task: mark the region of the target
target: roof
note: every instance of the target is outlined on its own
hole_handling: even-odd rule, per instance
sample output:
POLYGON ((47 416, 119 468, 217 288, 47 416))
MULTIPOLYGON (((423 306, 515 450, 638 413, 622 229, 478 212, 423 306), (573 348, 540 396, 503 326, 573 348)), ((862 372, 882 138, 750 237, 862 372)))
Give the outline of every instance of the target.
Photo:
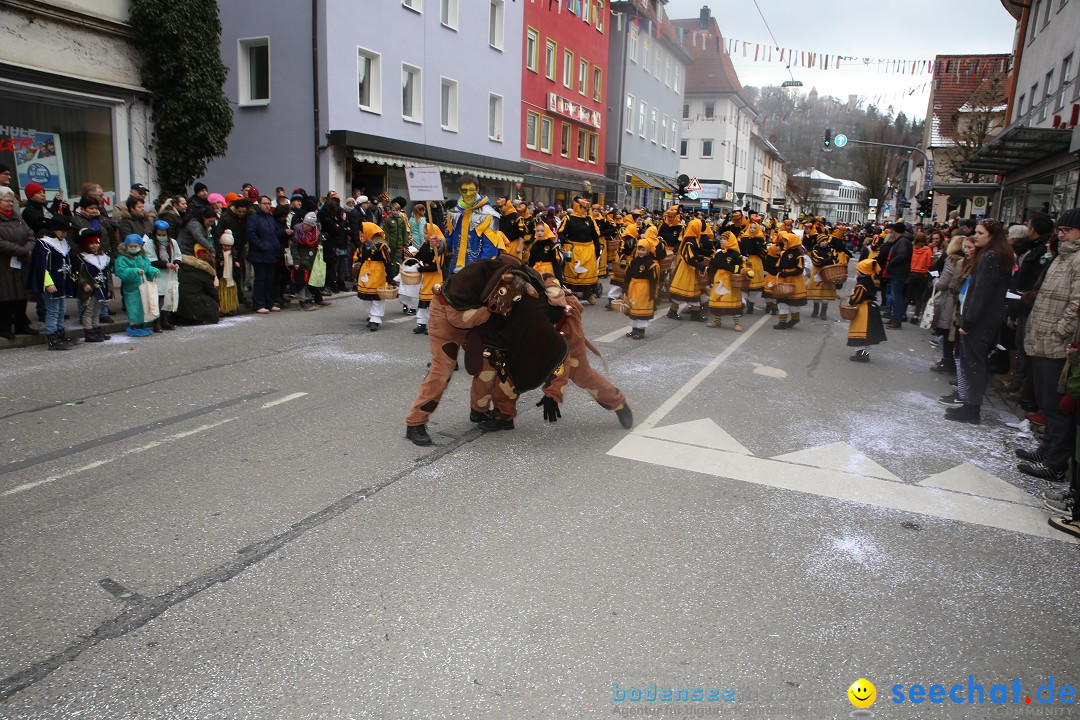
POLYGON ((789 176, 797 178, 808 178, 815 182, 829 182, 838 183, 843 186, 848 187, 855 187, 866 190, 866 187, 860 183, 850 180, 835 178, 814 168, 809 171, 805 171, 789 176))
POLYGON ((1006 175, 1047 158, 1069 151, 1072 131, 1067 129, 1037 128, 1013 124, 983 145, 973 155, 957 165, 955 169, 960 172, 969 173, 1006 175))
POLYGON ((986 104, 977 100, 992 100, 991 111, 997 112, 1006 104, 1006 85, 1004 79, 1011 66, 1011 54, 992 54, 988 55, 936 55, 930 102, 930 148, 954 146, 959 138, 958 125, 960 113, 975 111, 975 106, 986 104))
POLYGON ((734 94, 748 107, 754 110, 749 96, 741 84, 730 58, 725 49, 725 42, 714 17, 709 17, 707 29, 703 30, 701 19, 682 19, 672 20, 672 24, 680 34, 682 46, 693 59, 693 64, 687 68, 685 90, 686 94, 734 94))

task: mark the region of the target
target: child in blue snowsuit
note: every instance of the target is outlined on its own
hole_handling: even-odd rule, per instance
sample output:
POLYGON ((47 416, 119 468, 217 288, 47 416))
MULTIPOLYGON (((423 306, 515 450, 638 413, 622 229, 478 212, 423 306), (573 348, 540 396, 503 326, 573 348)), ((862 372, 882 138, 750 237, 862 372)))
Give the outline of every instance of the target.
POLYGON ((140 285, 147 280, 155 280, 161 272, 151 265, 143 249, 144 238, 136 234, 131 234, 125 237, 123 246, 118 254, 115 265, 115 275, 121 279, 124 302, 130 325, 125 332, 134 337, 150 336, 153 332, 143 326, 146 321, 140 293, 140 285))

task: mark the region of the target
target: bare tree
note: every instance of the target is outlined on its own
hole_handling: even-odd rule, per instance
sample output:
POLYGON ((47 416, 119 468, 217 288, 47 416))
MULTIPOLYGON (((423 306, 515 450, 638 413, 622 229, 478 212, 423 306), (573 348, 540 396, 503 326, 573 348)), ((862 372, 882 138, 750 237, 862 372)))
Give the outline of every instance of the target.
MULTIPOLYGON (((984 78, 975 89, 965 104, 953 113, 952 120, 956 127, 955 144, 943 149, 950 166, 954 168, 968 159, 1005 126, 1005 77, 1000 75, 984 78)), ((953 169, 953 175, 957 175, 963 182, 979 182, 979 173, 958 173, 953 169)))

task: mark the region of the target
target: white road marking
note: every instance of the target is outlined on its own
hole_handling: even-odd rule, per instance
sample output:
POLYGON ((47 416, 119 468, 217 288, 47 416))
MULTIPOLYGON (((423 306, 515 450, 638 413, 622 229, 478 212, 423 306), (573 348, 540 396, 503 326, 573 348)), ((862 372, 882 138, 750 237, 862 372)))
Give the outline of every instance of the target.
POLYGON ((416 320, 415 316, 409 315, 404 316, 400 317, 390 320, 384 320, 383 324, 394 324, 403 323, 416 320))
POLYGON ((214 428, 237 419, 236 417, 222 419, 217 422, 205 425, 169 436, 160 440, 154 441, 138 447, 128 449, 109 457, 32 482, 17 486, 1 493, 0 497, 5 497, 26 491, 42 485, 65 479, 72 476, 116 461, 128 456, 138 454, 176 440, 182 439, 214 428))
POLYGON ((744 332, 703 368, 681 388, 677 391, 648 416, 636 429, 636 433, 643 433, 653 428, 714 371, 758 330, 767 323, 772 321, 771 315, 766 315, 761 318, 748 330, 744 332))
POLYGON ((944 472, 933 475, 917 483, 922 486, 938 488, 955 492, 1000 499, 1006 501, 1037 506, 1039 501, 1022 490, 970 464, 962 464, 944 472))
POLYGON ((745 455, 753 454, 713 421, 707 419, 676 424, 650 430, 643 434, 656 438, 684 444, 700 446, 745 455))
POLYGON ((309 394, 305 392, 297 392, 278 399, 264 403, 261 407, 261 409, 265 409, 291 401, 307 395, 309 394))
POLYGON ((599 337, 594 340, 594 342, 599 342, 606 343, 611 342, 623 336, 631 330, 631 326, 627 326, 599 337))
POLYGON ((786 379, 788 376, 784 370, 763 365, 758 363, 754 363, 753 373, 768 377, 779 379, 786 379))
POLYGON ((847 443, 839 442, 806 449, 777 456, 772 459, 819 468, 836 470, 860 476, 872 477, 899 482, 900 478, 871 459, 847 443))
POLYGON ((799 492, 1001 529, 1066 542, 1078 541, 1050 527, 1042 510, 1028 505, 995 498, 983 497, 953 490, 866 477, 833 469, 798 466, 779 461, 662 440, 635 433, 624 438, 607 454, 632 460, 799 492))

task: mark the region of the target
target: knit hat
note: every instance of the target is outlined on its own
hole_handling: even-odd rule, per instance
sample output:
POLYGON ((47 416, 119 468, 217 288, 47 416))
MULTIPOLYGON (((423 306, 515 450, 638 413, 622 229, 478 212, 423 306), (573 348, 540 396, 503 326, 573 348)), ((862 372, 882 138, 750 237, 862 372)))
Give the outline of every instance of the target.
POLYGON ((154 222, 155 229, 160 230, 169 231, 169 225, 166 221, 162 220, 158 220, 154 222))
POLYGON ((247 199, 254 203, 258 203, 260 197, 260 193, 257 187, 251 186, 247 191, 247 199))
POLYGON ((901 233, 906 232, 907 228, 905 222, 896 222, 890 226, 890 229, 896 232, 901 233))
POLYGON ((230 192, 225 195, 224 199, 224 203, 226 207, 237 201, 242 199, 242 196, 234 192, 230 192))
POLYGON ((145 243, 141 235, 133 233, 126 236, 124 240, 124 245, 125 247, 132 244, 136 244, 141 246, 145 243))
POLYGON ((194 184, 193 190, 193 194, 196 195, 205 190, 208 190, 208 188, 203 182, 198 182, 194 184))
POLYGON ((78 235, 78 242, 81 244, 88 244, 93 241, 97 240, 100 244, 100 231, 91 227, 81 229, 78 235))
POLYGON ((207 197, 207 201, 212 205, 216 202, 225 205, 226 201, 225 197, 218 193, 212 193, 207 197))
POLYGON ((37 183, 31 182, 26 185, 24 189, 26 194, 27 198, 31 197, 35 194, 44 190, 45 188, 41 185, 37 183))
POLYGON ((1057 227, 1080 228, 1080 208, 1073 208, 1061 214, 1057 220, 1057 227))
POLYGON ((361 195, 356 199, 356 203, 359 204, 365 203, 369 201, 369 198, 365 195, 361 195))
POLYGON ((309 212, 304 215, 303 220, 303 224, 314 228, 317 224, 317 216, 315 212, 309 212))
POLYGON ((234 237, 231 230, 226 229, 222 234, 219 239, 219 243, 223 246, 233 246, 235 242, 234 237))

